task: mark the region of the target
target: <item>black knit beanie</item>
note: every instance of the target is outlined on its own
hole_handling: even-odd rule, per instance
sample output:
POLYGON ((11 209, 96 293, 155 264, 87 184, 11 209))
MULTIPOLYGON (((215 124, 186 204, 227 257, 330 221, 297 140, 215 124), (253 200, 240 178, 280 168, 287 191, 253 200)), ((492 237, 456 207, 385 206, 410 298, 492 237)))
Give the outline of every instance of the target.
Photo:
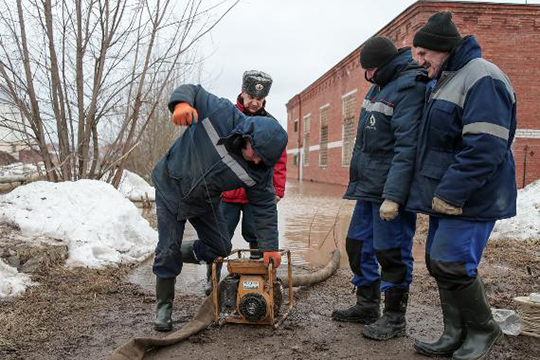
POLYGON ((456 26, 452 21, 452 14, 449 12, 438 12, 430 17, 425 25, 418 30, 414 37, 413 42, 414 48, 419 46, 431 50, 446 52, 452 51, 458 44, 461 40, 461 36, 456 26))
POLYGON ((394 43, 387 37, 378 36, 369 39, 365 43, 361 51, 360 56, 360 63, 363 69, 367 69, 378 68, 396 55, 397 55, 398 51, 394 43))

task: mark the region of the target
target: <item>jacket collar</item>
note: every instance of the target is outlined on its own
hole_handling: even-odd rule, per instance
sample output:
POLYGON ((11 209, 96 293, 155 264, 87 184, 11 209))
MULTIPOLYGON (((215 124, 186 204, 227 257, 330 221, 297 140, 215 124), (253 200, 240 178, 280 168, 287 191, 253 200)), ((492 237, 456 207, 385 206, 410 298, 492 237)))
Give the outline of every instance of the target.
POLYGON ((409 47, 398 49, 398 54, 392 58, 387 62, 380 67, 376 72, 374 78, 374 83, 382 88, 392 81, 396 79, 399 75, 409 64, 412 60, 412 55, 411 50, 409 47))
POLYGON ((482 56, 481 48, 474 36, 470 35, 463 38, 462 40, 450 54, 444 62, 439 70, 437 77, 438 80, 443 72, 454 72, 459 70, 469 62, 474 59, 479 58, 482 56))
POLYGON ((268 114, 265 109, 266 101, 267 100, 264 100, 262 108, 257 111, 257 112, 253 114, 244 109, 243 99, 240 93, 237 97, 237 101, 236 105, 239 110, 246 115, 251 116, 268 116, 268 114))

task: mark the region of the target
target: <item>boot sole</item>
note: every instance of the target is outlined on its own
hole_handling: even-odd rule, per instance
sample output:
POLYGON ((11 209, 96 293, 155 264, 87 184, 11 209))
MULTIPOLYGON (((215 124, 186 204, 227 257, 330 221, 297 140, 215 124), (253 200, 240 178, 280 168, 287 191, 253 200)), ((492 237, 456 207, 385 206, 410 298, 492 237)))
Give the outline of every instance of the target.
POLYGON ((338 315, 332 315, 332 320, 342 322, 355 323, 366 324, 366 325, 374 323, 379 318, 358 318, 342 317, 338 315))
MULTIPOLYGON (((486 352, 479 357, 474 359, 471 358, 471 360, 486 360, 491 351, 493 347, 503 336, 503 333, 500 329, 498 335, 491 344, 486 351, 486 352)), ((454 359, 456 358, 452 357, 453 360, 456 360, 454 359)))
POLYGON ((422 355, 430 357, 452 357, 453 353, 459 348, 458 346, 456 349, 445 351, 447 352, 432 352, 427 350, 420 347, 416 344, 413 345, 413 346, 416 352, 422 355))
POLYGON ((172 323, 170 326, 166 326, 154 325, 154 329, 155 331, 164 332, 168 332, 172 330, 172 323))
POLYGON ((367 332, 364 330, 362 333, 364 337, 376 340, 382 341, 391 339, 397 337, 401 337, 406 336, 406 329, 401 329, 391 334, 374 334, 367 332))

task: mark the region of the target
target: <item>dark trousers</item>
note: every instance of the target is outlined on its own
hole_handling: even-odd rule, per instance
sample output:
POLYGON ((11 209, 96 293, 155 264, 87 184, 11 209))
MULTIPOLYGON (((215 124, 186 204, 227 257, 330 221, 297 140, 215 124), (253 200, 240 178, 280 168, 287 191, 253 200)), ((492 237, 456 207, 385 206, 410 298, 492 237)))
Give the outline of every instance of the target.
MULTIPOLYGON (((155 257, 153 267, 153 271, 156 276, 166 279, 174 278, 180 274, 183 266, 182 258, 180 249, 182 244, 186 220, 177 220, 177 215, 168 209, 158 191, 156 191, 156 204, 158 235, 158 243, 155 252, 155 257)), ((200 216, 188 219, 195 229, 198 237, 195 241, 193 247, 195 256, 199 261, 209 263, 213 262, 218 257, 223 257, 228 256, 231 250, 231 243, 228 229, 221 211, 217 207, 200 216)))
POLYGON ((348 250, 349 259, 354 275, 352 283, 358 287, 370 284, 381 279, 381 291, 385 291, 391 287, 408 288, 412 280, 413 261, 412 252, 412 240, 415 232, 416 220, 416 214, 401 209, 398 215, 393 221, 383 221, 379 215, 380 204, 362 200, 358 200, 353 213, 349 227, 347 239, 348 243, 359 242, 348 247, 359 254, 353 254, 348 250), (379 263, 381 267, 381 275, 379 275, 379 263))
POLYGON ((477 268, 490 235, 496 222, 475 222, 453 218, 442 218, 430 216, 429 223, 429 229, 426 244, 426 263, 428 270, 442 288, 449 291, 464 289, 474 281, 477 276, 477 268))
POLYGON ((233 236, 240 219, 240 215, 242 214, 242 237, 249 243, 257 243, 257 239, 255 229, 255 224, 252 212, 252 208, 250 204, 246 204, 223 201, 220 207, 229 231, 229 237, 231 240, 233 236))

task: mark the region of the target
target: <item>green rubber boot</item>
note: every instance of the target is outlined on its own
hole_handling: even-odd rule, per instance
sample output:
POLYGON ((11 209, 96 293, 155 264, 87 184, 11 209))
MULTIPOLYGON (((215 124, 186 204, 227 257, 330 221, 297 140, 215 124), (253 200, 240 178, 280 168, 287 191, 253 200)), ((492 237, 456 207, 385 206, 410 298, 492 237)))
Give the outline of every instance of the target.
POLYGON ((460 348, 453 353, 452 360, 481 360, 485 359, 496 342, 502 335, 502 331, 493 318, 483 284, 478 277, 471 285, 464 289, 452 292, 453 303, 459 308, 462 315, 462 319, 466 329, 466 337, 460 348))
POLYGON ((154 324, 154 329, 158 331, 172 331, 172 318, 171 320, 175 290, 175 279, 163 279, 156 276, 156 298, 157 302, 156 311, 156 318, 154 324))
POLYGON ((420 354, 432 357, 451 357, 454 352, 462 345, 465 339, 466 332, 461 318, 461 314, 453 299, 451 291, 445 290, 439 287, 439 292, 443 317, 444 327, 443 333, 438 340, 432 343, 428 343, 416 340, 414 346, 415 350, 420 354))
POLYGON ((200 262, 195 256, 193 249, 194 241, 183 241, 180 248, 181 252, 181 255, 183 263, 200 264, 200 262))

